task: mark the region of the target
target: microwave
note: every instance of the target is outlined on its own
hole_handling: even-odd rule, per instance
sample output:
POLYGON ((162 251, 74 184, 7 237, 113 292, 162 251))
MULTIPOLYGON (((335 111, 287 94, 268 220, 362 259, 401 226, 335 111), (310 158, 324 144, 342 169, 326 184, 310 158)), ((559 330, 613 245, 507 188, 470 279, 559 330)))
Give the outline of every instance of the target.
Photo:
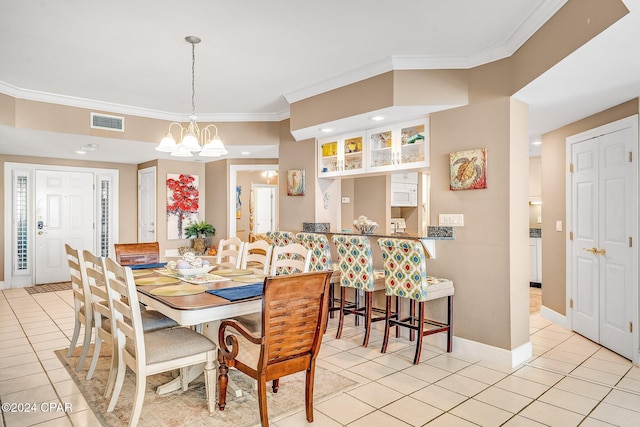
POLYGON ((391 207, 417 207, 417 184, 395 183, 391 183, 391 207))

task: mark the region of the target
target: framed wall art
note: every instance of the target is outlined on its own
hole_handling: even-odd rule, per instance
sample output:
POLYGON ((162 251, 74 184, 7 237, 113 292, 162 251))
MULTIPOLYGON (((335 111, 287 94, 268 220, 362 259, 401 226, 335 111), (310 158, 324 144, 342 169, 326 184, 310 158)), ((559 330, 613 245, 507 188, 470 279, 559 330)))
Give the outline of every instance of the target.
POLYGON ((184 235, 183 228, 193 222, 198 220, 199 204, 198 176, 185 174, 167 174, 167 203, 166 207, 167 225, 167 239, 183 239, 184 235))
POLYGON ((287 195, 292 196, 303 196, 305 192, 305 169, 294 169, 287 171, 287 195))
POLYGON ((487 148, 476 149, 463 151, 453 152, 449 154, 450 160, 450 190, 460 190, 483 189, 487 187, 487 148))

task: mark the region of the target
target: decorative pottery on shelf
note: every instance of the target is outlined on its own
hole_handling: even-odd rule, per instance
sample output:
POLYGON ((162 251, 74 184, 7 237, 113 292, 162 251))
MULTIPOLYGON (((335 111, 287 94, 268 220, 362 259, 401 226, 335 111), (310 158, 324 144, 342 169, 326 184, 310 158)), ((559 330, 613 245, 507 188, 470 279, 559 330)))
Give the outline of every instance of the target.
POLYGON ((354 220, 354 226, 355 230, 362 234, 373 234, 376 229, 380 226, 375 222, 370 220, 365 216, 362 215, 357 218, 359 219, 354 220))

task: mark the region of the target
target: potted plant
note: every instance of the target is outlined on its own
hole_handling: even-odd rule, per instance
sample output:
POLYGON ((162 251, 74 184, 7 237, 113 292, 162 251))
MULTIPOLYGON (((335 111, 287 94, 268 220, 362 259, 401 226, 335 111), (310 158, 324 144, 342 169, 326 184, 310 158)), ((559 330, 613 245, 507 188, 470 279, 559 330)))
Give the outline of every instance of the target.
POLYGON ((215 235, 215 228, 210 224, 203 220, 193 222, 187 226, 184 230, 186 238, 194 237, 193 242, 193 248, 196 253, 202 255, 205 251, 206 247, 205 238, 210 235, 215 235))

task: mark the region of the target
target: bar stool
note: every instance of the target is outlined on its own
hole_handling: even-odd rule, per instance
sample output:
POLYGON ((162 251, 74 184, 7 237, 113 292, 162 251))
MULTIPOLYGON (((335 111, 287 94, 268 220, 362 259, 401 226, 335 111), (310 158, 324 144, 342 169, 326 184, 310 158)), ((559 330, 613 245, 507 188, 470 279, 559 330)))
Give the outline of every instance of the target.
POLYGON ((441 332, 447 332, 447 352, 452 352, 453 306, 454 289, 452 280, 427 276, 426 271, 426 260, 424 248, 421 241, 390 238, 380 238, 377 242, 381 249, 385 268, 386 319, 382 352, 385 353, 388 345, 390 326, 402 326, 410 329, 410 339, 414 340, 414 331, 418 331, 418 337, 416 351, 413 364, 419 363, 422 345, 422 337, 441 332), (425 318, 425 301, 448 297, 447 323, 443 323, 425 318), (408 318, 401 318, 398 301, 396 301, 396 312, 392 314, 391 305, 391 296, 410 299, 410 312, 408 318), (418 317, 415 316, 415 301, 418 301, 418 317), (425 329, 424 324, 435 327, 431 329, 425 329))
POLYGON ((363 316, 365 320, 365 336, 363 342, 365 348, 368 344, 372 322, 384 320, 385 316, 372 317, 373 311, 382 314, 383 310, 373 308, 373 292, 382 288, 376 285, 373 266, 371 246, 369 240, 366 236, 338 235, 331 238, 336 246, 339 257, 340 281, 341 287, 340 310, 340 318, 336 338, 341 338, 345 314, 353 314, 357 316, 363 316), (345 305, 346 288, 354 288, 355 300, 353 304, 345 305), (358 291, 364 291, 365 299, 365 307, 358 307, 358 291))
MULTIPOLYGON (((311 251, 309 271, 332 271, 332 261, 328 239, 324 234, 302 232, 297 234, 296 235, 296 239, 304 246, 311 251)), ((329 314, 332 319, 334 316, 334 312, 340 309, 335 304, 333 281, 332 282, 329 291, 329 314)))
POLYGON ((288 231, 269 231, 265 233, 271 241, 275 246, 284 246, 295 242, 295 237, 293 233, 288 231))

